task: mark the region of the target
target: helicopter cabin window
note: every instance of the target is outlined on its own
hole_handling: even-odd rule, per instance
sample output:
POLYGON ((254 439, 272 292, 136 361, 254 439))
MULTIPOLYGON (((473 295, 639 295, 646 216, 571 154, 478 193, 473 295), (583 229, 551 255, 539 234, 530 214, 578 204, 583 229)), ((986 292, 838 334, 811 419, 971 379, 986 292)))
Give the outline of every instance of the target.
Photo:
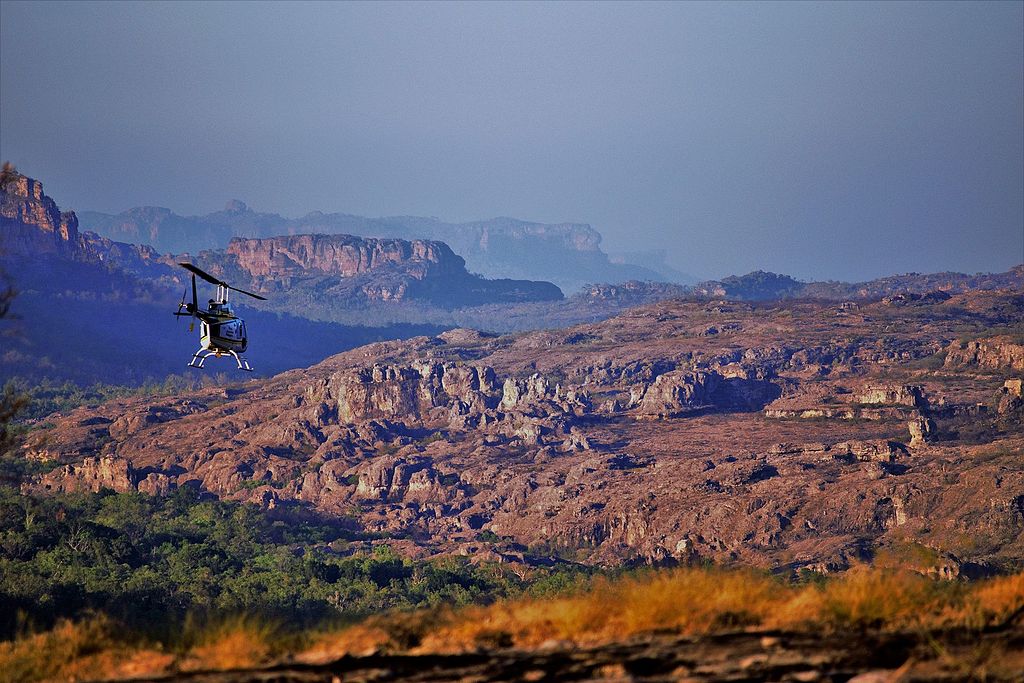
POLYGON ((240 321, 234 320, 220 323, 217 327, 216 335, 227 340, 240 341, 243 337, 243 329, 240 321))

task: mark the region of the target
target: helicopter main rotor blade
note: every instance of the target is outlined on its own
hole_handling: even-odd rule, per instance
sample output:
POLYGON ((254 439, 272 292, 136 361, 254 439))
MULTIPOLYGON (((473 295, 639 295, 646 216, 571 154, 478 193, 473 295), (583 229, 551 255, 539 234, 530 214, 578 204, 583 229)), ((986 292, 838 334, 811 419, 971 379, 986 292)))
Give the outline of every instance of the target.
POLYGON ((254 298, 260 300, 268 300, 264 297, 229 285, 224 285, 229 289, 246 295, 254 298))
POLYGON ((219 285, 227 285, 224 282, 207 273, 191 263, 180 262, 179 265, 182 267, 212 284, 219 285))

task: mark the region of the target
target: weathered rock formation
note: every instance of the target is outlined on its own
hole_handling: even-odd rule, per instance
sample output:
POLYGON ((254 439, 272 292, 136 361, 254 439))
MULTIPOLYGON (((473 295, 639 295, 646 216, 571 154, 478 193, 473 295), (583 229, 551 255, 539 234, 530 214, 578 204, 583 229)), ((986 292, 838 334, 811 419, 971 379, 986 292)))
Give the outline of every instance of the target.
POLYGON ((78 219, 74 212, 61 212, 54 201, 43 193, 41 182, 16 173, 0 190, 0 252, 8 256, 16 256, 55 253, 71 256, 82 249, 78 227, 78 219))
POLYGON ((687 411, 708 407, 712 404, 712 396, 722 379, 717 372, 700 372, 694 373, 678 371, 659 375, 645 392, 639 406, 639 414, 664 417, 676 416, 687 411))
POLYGON ((954 342, 949 345, 944 363, 945 367, 954 369, 967 368, 974 368, 982 372, 998 372, 1002 371, 1019 372, 1024 371, 1024 344, 1006 335, 964 342, 954 342))
POLYGON ((937 428, 934 420, 923 416, 917 418, 908 422, 908 429, 911 437, 910 446, 916 446, 923 445, 933 440, 937 428))
POLYGON ((228 245, 227 253, 236 257, 239 266, 254 277, 278 280, 318 273, 350 277, 389 265, 413 263, 421 266, 417 274, 425 275, 428 268, 448 273, 461 273, 464 269, 464 263, 445 243, 420 240, 381 239, 363 238, 346 235, 297 235, 264 239, 235 239, 228 245))
POLYGON ((0 191, 0 258, 36 261, 50 259, 92 264, 114 264, 125 272, 155 278, 165 275, 169 270, 170 261, 163 259, 152 247, 115 242, 91 232, 80 232, 78 219, 74 211, 61 212, 54 200, 45 194, 40 181, 15 173, 0 191))
POLYGON ((136 490, 139 482, 135 471, 126 458, 110 455, 87 457, 76 463, 63 465, 51 472, 44 475, 30 488, 38 492, 60 492, 64 493, 83 492, 97 492, 103 489, 109 489, 120 492, 136 490))
POLYGON ((863 404, 897 405, 917 408, 921 408, 927 405, 922 388, 914 385, 894 385, 888 384, 869 387, 858 396, 858 401, 863 404))

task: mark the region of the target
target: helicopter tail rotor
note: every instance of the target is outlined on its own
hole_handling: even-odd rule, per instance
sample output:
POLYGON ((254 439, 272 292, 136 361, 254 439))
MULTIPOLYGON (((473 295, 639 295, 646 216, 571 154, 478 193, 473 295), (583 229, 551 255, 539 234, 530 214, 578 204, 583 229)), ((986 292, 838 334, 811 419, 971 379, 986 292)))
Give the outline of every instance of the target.
POLYGON ((198 308, 196 285, 196 276, 193 272, 191 276, 192 296, 192 302, 191 307, 192 319, 190 322, 189 330, 190 334, 194 330, 194 326, 196 315, 198 308))
POLYGON ((193 273, 191 277, 192 297, 192 303, 186 303, 187 287, 183 294, 182 299, 178 306, 178 310, 175 315, 181 317, 187 316, 191 317, 189 328, 189 332, 193 332, 195 320, 197 316, 198 306, 196 286, 196 277, 193 273), (181 312, 184 308, 184 313, 181 312))

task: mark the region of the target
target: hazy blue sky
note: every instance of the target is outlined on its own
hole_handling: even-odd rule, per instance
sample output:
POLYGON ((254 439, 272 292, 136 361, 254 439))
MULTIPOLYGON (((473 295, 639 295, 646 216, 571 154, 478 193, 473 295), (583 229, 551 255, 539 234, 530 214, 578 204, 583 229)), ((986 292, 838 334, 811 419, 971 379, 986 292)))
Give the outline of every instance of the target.
POLYGON ((859 279, 908 270, 1002 270, 1024 259, 1024 3, 572 4, 2 3, 0 11, 0 155, 40 180, 64 208, 116 212, 138 205, 161 205, 185 214, 207 213, 238 197, 258 209, 297 216, 316 209, 370 215, 432 215, 455 221, 506 215, 535 220, 588 222, 604 234, 607 251, 664 248, 675 266, 703 277, 765 268, 808 278, 859 279))

